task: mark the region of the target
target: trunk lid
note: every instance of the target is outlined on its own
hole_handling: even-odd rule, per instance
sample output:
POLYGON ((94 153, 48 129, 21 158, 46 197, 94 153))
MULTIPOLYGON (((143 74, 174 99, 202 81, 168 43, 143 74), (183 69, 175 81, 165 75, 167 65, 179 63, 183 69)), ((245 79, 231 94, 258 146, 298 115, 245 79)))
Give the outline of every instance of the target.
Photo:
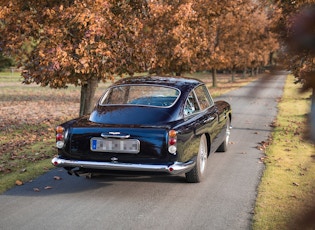
POLYGON ((72 126, 68 142, 67 151, 71 156, 71 158, 83 160, 100 161, 116 161, 130 163, 158 163, 171 161, 169 152, 168 154, 167 147, 168 131, 167 127, 156 127, 152 126, 140 127, 142 126, 134 127, 130 126, 124 127, 103 125, 103 127, 80 127, 72 126))

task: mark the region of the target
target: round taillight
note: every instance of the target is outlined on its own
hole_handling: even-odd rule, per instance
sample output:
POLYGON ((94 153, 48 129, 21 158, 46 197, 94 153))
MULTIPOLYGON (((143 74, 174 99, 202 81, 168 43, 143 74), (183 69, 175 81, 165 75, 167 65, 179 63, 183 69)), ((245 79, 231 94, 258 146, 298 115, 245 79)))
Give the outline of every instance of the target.
POLYGON ((56 140, 59 141, 63 140, 64 139, 64 135, 60 133, 59 132, 56 136, 56 140))
POLYGON ((59 133, 63 133, 64 132, 64 128, 61 126, 57 126, 56 128, 56 132, 59 133))
POLYGON ((173 146, 169 146, 168 149, 169 153, 173 154, 171 155, 176 155, 176 153, 177 149, 175 145, 171 145, 173 146))
POLYGON ((177 141, 176 140, 175 138, 171 138, 169 141, 169 145, 175 145, 177 141))
POLYGON ((169 153, 173 154, 171 155, 176 155, 177 147, 176 148, 177 138, 177 132, 174 130, 169 130, 168 135, 169 135, 168 138, 168 149, 169 153))
POLYGON ((64 147, 64 141, 57 141, 56 143, 56 147, 60 149, 64 147))
POLYGON ((177 134, 178 133, 174 130, 170 130, 169 133, 169 137, 171 138, 175 138, 177 134))

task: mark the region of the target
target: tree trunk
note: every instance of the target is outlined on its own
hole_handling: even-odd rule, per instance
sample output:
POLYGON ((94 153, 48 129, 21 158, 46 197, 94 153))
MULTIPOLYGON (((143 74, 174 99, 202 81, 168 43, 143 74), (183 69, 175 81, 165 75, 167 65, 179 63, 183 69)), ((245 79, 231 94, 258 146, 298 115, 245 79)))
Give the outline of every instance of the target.
POLYGON ((314 87, 312 91, 311 106, 310 123, 310 137, 312 142, 315 143, 315 89, 314 87))
POLYGON ((268 64, 272 66, 274 63, 273 58, 274 54, 275 53, 271 52, 269 54, 269 63, 268 64))
POLYGON ((94 105, 93 100, 95 95, 96 89, 98 85, 98 79, 96 78, 92 78, 88 79, 87 83, 81 86, 81 92, 80 105, 80 109, 79 116, 82 116, 91 113, 92 110, 94 105))
POLYGON ((215 89, 217 86, 217 70, 213 68, 212 71, 212 80, 213 84, 212 84, 215 89))
POLYGON ((235 69, 232 69, 232 76, 231 81, 234 82, 235 82, 235 76, 236 72, 235 69))
POLYGON ((255 73, 253 66, 251 69, 251 73, 250 75, 252 78, 255 74, 255 73))
POLYGON ((246 66, 243 71, 243 77, 241 78, 245 79, 246 77, 246 73, 247 71, 246 66))

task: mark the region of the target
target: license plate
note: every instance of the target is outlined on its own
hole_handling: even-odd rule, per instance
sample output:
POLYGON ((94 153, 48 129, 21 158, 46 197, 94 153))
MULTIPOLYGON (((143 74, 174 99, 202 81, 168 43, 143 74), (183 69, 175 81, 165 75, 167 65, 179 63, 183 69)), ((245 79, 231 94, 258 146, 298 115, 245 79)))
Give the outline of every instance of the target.
POLYGON ((140 150, 140 141, 136 139, 110 139, 96 138, 92 138, 91 141, 91 149, 92 151, 105 152, 127 153, 137 154, 140 150))

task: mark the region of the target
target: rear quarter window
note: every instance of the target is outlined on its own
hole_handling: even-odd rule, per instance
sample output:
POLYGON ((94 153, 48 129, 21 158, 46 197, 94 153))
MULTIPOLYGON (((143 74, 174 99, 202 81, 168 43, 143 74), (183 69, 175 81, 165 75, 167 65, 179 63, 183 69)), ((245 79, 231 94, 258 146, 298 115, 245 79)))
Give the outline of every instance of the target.
POLYGON ((208 108, 214 104, 212 97, 211 97, 209 92, 205 85, 201 85, 196 88, 195 91, 200 107, 201 110, 204 110, 208 108))

